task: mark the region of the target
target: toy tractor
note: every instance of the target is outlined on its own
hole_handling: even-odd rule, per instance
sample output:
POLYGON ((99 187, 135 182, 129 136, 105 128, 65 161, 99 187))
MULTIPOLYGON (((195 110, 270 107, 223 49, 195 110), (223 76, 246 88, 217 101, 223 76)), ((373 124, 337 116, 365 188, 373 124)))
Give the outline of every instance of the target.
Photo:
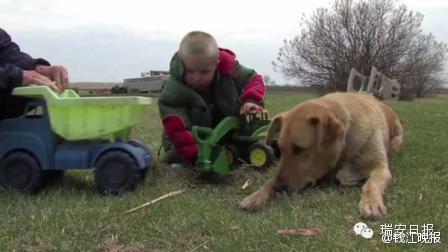
POLYGON ((198 157, 195 167, 200 171, 207 172, 212 172, 223 175, 228 173, 232 164, 236 163, 241 159, 257 168, 264 168, 269 166, 275 161, 275 156, 273 148, 262 141, 265 138, 270 121, 265 110, 263 113, 253 113, 247 116, 232 116, 226 117, 213 129, 206 127, 193 126, 192 131, 193 135, 199 146, 198 157))
POLYGON ((98 189, 101 193, 117 195, 134 189, 139 181, 143 178, 152 162, 152 155, 149 149, 141 142, 129 139, 132 127, 139 122, 151 103, 151 99, 143 97, 80 97, 72 90, 67 90, 61 94, 54 92, 45 86, 16 87, 12 94, 28 98, 24 113, 18 117, 0 120, 0 183, 3 188, 30 193, 36 192, 49 180, 61 176, 64 170, 94 168, 95 179, 98 189))

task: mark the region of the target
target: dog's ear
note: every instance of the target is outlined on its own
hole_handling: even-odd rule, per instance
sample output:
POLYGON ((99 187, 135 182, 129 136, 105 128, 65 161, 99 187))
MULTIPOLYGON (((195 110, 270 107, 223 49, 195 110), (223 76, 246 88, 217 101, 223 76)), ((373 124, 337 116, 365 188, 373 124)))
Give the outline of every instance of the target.
POLYGON ((274 140, 276 139, 277 135, 281 128, 283 119, 283 113, 281 113, 274 117, 271 122, 267 133, 266 139, 266 143, 269 145, 273 144, 274 140))
POLYGON ((321 117, 313 116, 309 118, 309 122, 317 129, 317 137, 319 146, 327 145, 335 141, 342 133, 342 124, 332 113, 328 113, 321 117))

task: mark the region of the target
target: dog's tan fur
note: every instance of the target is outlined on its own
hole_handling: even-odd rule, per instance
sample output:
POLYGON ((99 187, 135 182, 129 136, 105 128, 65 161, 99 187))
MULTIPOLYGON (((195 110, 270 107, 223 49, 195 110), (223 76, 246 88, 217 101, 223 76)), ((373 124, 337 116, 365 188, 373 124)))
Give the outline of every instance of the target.
POLYGON ((277 191, 286 190, 288 194, 301 190, 309 183, 314 184, 316 180, 332 174, 343 184, 353 185, 367 179, 362 188, 362 195, 359 204, 359 210, 364 217, 376 219, 386 214, 383 196, 386 188, 391 179, 387 155, 390 151, 398 150, 402 142, 403 130, 400 122, 393 110, 385 104, 378 101, 370 95, 353 93, 333 93, 320 98, 307 101, 295 107, 276 116, 270 126, 266 141, 271 144, 274 138, 278 138, 278 143, 281 153, 276 174, 270 179, 258 190, 243 200, 240 204, 240 208, 247 210, 255 210, 263 207, 274 198, 277 191))

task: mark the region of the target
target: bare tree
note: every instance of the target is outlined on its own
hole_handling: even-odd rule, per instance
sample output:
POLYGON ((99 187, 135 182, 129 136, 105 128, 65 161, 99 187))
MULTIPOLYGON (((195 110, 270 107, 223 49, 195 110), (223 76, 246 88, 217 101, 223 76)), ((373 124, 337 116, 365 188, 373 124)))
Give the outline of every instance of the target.
POLYGON ((423 18, 421 14, 409 11, 405 5, 398 5, 396 0, 336 0, 330 9, 319 8, 308 18, 303 16, 300 23, 301 29, 300 34, 291 40, 284 40, 284 44, 273 64, 275 69, 281 71, 286 77, 298 79, 303 85, 327 87, 331 90, 346 90, 347 81, 350 70, 353 66, 364 75, 369 75, 371 67, 374 66, 388 77, 398 79, 401 85, 405 95, 424 95, 433 88, 441 85, 447 50, 446 44, 436 41, 433 35, 424 35, 421 26, 423 18))

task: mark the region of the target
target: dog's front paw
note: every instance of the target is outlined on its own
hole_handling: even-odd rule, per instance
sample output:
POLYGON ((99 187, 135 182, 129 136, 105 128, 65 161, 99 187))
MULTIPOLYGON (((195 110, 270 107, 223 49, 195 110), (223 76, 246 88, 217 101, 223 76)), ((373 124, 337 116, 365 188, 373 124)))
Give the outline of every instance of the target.
POLYGON ((271 200, 271 195, 262 190, 260 190, 253 193, 249 196, 244 199, 239 205, 240 209, 248 211, 254 211, 259 210, 265 207, 267 203, 271 200))
POLYGON ((377 199, 370 197, 362 197, 362 198, 359 204, 359 210, 363 217, 366 218, 374 220, 378 220, 379 219, 387 214, 387 210, 384 204, 382 199, 377 199))

